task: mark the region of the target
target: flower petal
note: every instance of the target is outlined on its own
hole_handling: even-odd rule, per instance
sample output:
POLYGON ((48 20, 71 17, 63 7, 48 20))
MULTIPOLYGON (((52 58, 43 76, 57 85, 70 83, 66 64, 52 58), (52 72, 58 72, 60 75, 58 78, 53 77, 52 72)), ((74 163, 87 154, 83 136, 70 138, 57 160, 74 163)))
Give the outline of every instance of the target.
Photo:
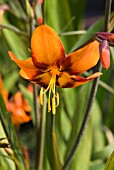
POLYGON ((52 28, 46 25, 42 25, 35 29, 35 31, 33 33, 31 41, 31 46, 32 58, 34 65, 40 69, 46 70, 49 69, 50 66, 57 65, 59 67, 65 56, 65 52, 62 43, 57 34, 52 28))
POLYGON ((36 84, 42 87, 47 88, 49 84, 51 77, 52 77, 50 73, 49 75, 49 72, 45 73, 44 73, 38 76, 31 80, 31 82, 36 84))
POLYGON ((66 57, 62 65, 62 70, 67 72, 71 74, 75 74, 76 75, 84 72, 96 65, 100 57, 99 52, 99 44, 96 40, 92 42, 78 50, 74 52, 73 52, 66 57))
POLYGON ((101 75, 103 74, 99 72, 97 72, 90 76, 86 78, 79 76, 70 76, 68 73, 64 72, 59 76, 61 77, 58 77, 57 82, 57 86, 61 87, 62 88, 70 88, 79 86, 86 83, 87 82, 94 79, 95 78, 96 78, 101 75))
POLYGON ((29 78, 25 72, 21 69, 19 73, 24 79, 28 79, 29 81, 29 78))
POLYGON ((29 122, 31 120, 31 116, 27 115, 23 109, 21 108, 15 108, 13 111, 12 115, 11 116, 12 121, 14 125, 17 125, 29 122))
POLYGON ((41 71, 35 67, 32 61, 32 58, 31 57, 25 60, 18 60, 15 56, 11 51, 7 52, 9 53, 9 55, 14 62, 22 69, 20 72, 20 73, 23 78, 32 79, 41 73, 41 71))
POLYGON ((8 91, 4 89, 4 87, 1 75, 0 76, 0 93, 2 96, 6 105, 7 102, 8 100, 8 91))

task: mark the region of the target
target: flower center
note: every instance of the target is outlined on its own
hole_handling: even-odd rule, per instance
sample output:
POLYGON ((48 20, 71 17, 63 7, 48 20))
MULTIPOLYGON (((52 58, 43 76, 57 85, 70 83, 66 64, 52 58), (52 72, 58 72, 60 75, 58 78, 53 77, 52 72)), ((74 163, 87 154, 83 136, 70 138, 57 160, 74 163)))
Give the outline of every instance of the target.
POLYGON ((40 103, 42 106, 44 102, 43 101, 43 95, 48 91, 49 91, 48 100, 48 111, 49 113, 52 109, 52 113, 55 114, 56 112, 56 108, 59 104, 59 95, 56 91, 56 86, 55 88, 56 80, 56 75, 60 74, 59 73, 59 71, 55 69, 54 69, 51 71, 50 72, 52 76, 49 83, 48 87, 44 90, 42 86, 40 92, 40 103), (52 95, 52 99, 51 97, 52 95))

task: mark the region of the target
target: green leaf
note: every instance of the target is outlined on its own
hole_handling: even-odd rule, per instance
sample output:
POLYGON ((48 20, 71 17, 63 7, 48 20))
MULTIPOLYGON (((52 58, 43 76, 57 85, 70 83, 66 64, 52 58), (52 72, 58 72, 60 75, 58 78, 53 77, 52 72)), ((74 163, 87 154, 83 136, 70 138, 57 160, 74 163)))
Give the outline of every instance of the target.
POLYGON ((93 133, 92 137, 93 139, 92 154, 94 154, 96 152, 101 151, 104 147, 105 143, 104 138, 104 133, 102 129, 102 112, 99 104, 97 100, 95 99, 94 103, 92 107, 91 113, 92 123, 92 135, 93 133))
POLYGON ((113 151, 107 162, 104 170, 114 170, 114 151, 113 151))
POLYGON ((73 159, 68 169, 69 170, 75 170, 73 169, 77 170, 81 169, 88 170, 90 161, 92 146, 92 126, 91 121, 89 121, 86 129, 79 145, 76 153, 75 154, 73 159))
MULTIPOLYGON (((69 4, 69 0, 61 0, 63 1, 57 0, 46 0, 45 3, 45 12, 46 10, 45 19, 45 23, 47 24, 56 30, 58 34, 59 34, 64 31, 69 31, 74 30, 74 27, 72 21, 73 15, 72 17, 71 10, 69 4)), ((68 52, 72 46, 74 44, 75 40, 74 36, 70 37, 60 37, 65 47, 66 53, 68 53, 68 52)))
MULTIPOLYGON (((1 149, 0 147, 0 169, 7 170, 11 169, 12 170, 16 170, 14 161, 12 159, 10 156, 8 156, 4 149, 1 149)), ((1 137, 6 138, 6 136, 1 123, 0 121, 0 138, 3 138, 1 137)), ((9 143, 7 139, 4 140, 5 143, 9 143)))
POLYGON ((90 167, 89 170, 104 170, 104 167, 105 165, 103 161, 93 161, 90 163, 90 167))
POLYGON ((35 17, 34 16, 33 10, 30 4, 29 0, 25 0, 26 2, 26 7, 27 15, 31 18, 35 17))
POLYGON ((23 1, 22 5, 23 4, 22 6, 21 3, 17 0, 11 0, 9 1, 8 2, 8 3, 10 7, 10 12, 16 17, 22 20, 22 19, 26 21, 27 21, 27 17, 25 12, 23 8, 24 5, 25 7, 25 3, 24 0, 23 1))
POLYGON ((19 77, 19 73, 15 70, 15 72, 11 72, 6 75, 5 74, 4 81, 4 88, 9 91, 11 91, 14 87, 19 77))
POLYGON ((81 6, 80 4, 80 0, 69 0, 69 4, 71 8, 71 12, 73 16, 75 16, 74 24, 75 28, 75 30, 83 29, 83 25, 84 21, 83 23, 84 13, 84 9, 85 11, 87 1, 86 0, 82 0, 81 2, 81 6))
POLYGON ((111 144, 110 144, 106 146, 100 151, 96 152, 92 155, 92 159, 94 160, 95 159, 105 159, 110 156, 110 155, 112 152, 114 148, 114 143, 113 143, 111 144))
POLYGON ((75 108, 72 119, 72 127, 71 132, 69 138, 71 140, 68 140, 66 153, 65 155, 66 159, 69 154, 74 143, 74 139, 75 140, 81 125, 82 121, 85 111, 85 110, 87 103, 88 96, 90 85, 89 87, 90 83, 88 83, 80 87, 75 89, 77 93, 74 94, 76 95, 75 99, 76 97, 75 102, 75 108))
POLYGON ((5 133, 7 137, 11 143, 12 149, 14 153, 13 157, 14 157, 15 164, 17 169, 16 170, 23 170, 27 169, 25 167, 24 158, 22 152, 20 148, 19 142, 16 134, 15 131, 14 127, 11 121, 10 115, 11 114, 7 112, 2 96, 0 94, 0 110, 1 122, 4 129, 5 133))
POLYGON ((79 39, 74 45, 71 49, 70 51, 73 51, 79 47, 92 37, 96 32, 101 31, 103 27, 104 21, 103 19, 102 19, 98 21, 94 24, 87 30, 86 34, 82 35, 79 39))
POLYGON ((47 155, 51 169, 57 170, 61 169, 62 166, 60 160, 57 146, 57 142, 55 133, 52 129, 52 121, 51 123, 52 119, 52 115, 53 117, 52 113, 50 114, 51 113, 47 113, 46 122, 46 137, 45 141, 46 139, 45 147, 47 155))
MULTIPOLYGON (((27 41, 22 41, 22 37, 14 32, 12 31, 14 30, 3 29, 2 32, 3 30, 3 34, 6 41, 10 47, 10 48, 9 50, 13 51, 17 57, 17 58, 22 59, 26 59, 28 54, 29 54, 28 49, 27 43, 24 43, 27 41)), ((10 25, 10 24, 5 15, 4 14, 3 21, 3 25, 10 25)))
MULTIPOLYGON (((65 159, 67 159, 69 154, 70 153, 75 141, 80 128, 85 111, 87 103, 88 96, 90 85, 90 83, 88 83, 80 87, 75 89, 77 93, 75 93, 75 109, 73 114, 71 124, 72 122, 72 127, 70 135, 67 142, 67 149, 65 155, 65 159)), ((79 146, 77 152, 76 152, 72 161, 69 167, 69 170, 73 170, 75 168, 76 170, 81 169, 88 170, 89 162, 91 153, 92 139, 92 133, 91 122, 89 122, 88 125, 88 127, 85 132, 83 138, 82 138, 79 146), (82 162, 85 162, 83 165, 82 162), (88 155, 86 154, 87 152, 88 154, 88 155)))

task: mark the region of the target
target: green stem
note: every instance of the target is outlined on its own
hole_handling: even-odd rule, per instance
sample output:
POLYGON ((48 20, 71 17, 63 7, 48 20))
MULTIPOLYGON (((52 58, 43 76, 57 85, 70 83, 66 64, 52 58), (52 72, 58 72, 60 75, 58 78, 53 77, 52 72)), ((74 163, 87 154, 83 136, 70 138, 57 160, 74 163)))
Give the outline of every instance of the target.
POLYGON ((105 9, 105 14, 104 27, 104 31, 107 32, 108 30, 108 26, 110 19, 111 8, 112 0, 106 0, 105 9))
MULTIPOLYGON (((87 106, 85 113, 84 120, 83 118, 82 124, 77 137, 72 148, 70 153, 62 169, 62 170, 66 170, 68 166, 71 162, 78 148, 79 144, 81 140, 86 127, 89 119, 90 117, 91 109, 96 95, 98 86, 99 78, 99 77, 95 79, 94 79, 90 94, 89 100, 87 106)), ((104 31, 108 31, 108 24, 110 16, 111 4, 112 0, 106 0, 105 11, 105 16, 104 31)), ((102 68, 102 66, 100 60, 99 61, 97 65, 97 71, 100 72, 101 72, 102 68)))
POLYGON ((10 26, 2 25, 0 23, 0 29, 8 29, 17 33, 28 37, 29 35, 27 33, 20 30, 14 26, 10 26))
POLYGON ((68 36, 77 35, 86 34, 87 31, 85 30, 77 30, 79 31, 75 31, 63 32, 58 35, 60 36, 68 36))
POLYGON ((39 132, 38 134, 39 138, 37 145, 38 145, 38 151, 37 149, 38 153, 37 158, 37 163, 36 170, 42 170, 43 169, 43 165, 44 151, 45 136, 45 126, 46 122, 45 124, 46 120, 46 104, 47 102, 45 94, 44 96, 44 103, 42 107, 41 108, 41 122, 39 132))

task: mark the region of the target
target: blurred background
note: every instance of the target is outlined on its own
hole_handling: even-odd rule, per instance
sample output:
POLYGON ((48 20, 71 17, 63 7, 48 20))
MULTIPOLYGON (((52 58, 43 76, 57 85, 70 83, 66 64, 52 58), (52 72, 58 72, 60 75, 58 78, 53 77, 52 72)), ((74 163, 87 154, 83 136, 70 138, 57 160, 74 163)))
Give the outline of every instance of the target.
MULTIPOLYGON (((10 114, 15 131, 22 149, 27 170, 29 169, 33 170, 35 166, 35 160, 37 156, 36 150, 38 143, 36 132, 36 124, 37 124, 35 115, 33 99, 34 94, 33 85, 19 76, 19 69, 16 64, 12 62, 8 54, 8 51, 13 51, 18 59, 25 59, 30 57, 30 44, 32 28, 40 25, 44 22, 56 30, 64 45, 67 54, 76 49, 92 37, 97 32, 104 31, 104 19, 106 4, 106 0, 81 0, 46 0, 42 1, 38 0, 0 0, 0 72, 1 76, 0 85, 0 91, 4 100, 7 110, 10 114), (18 113, 22 116, 20 118, 18 113)), ((85 132, 81 142, 72 162, 67 169, 72 170, 103 170, 107 160, 114 149, 114 73, 114 47, 110 47, 111 59, 111 65, 108 71, 103 68, 102 70, 103 74, 100 79, 97 95, 92 109, 90 118, 85 132)), ((57 140, 58 151, 62 166, 63 165, 71 150, 80 128, 84 115, 92 83, 92 81, 80 87, 71 89, 58 89, 60 96, 60 104, 57 110, 55 121, 55 132, 57 140)), ((44 135, 45 136, 44 147, 44 153, 42 169, 47 170, 52 170, 52 163, 53 155, 51 155, 51 149, 50 142, 48 138, 50 132, 48 128, 50 124, 50 114, 46 112, 46 119, 44 135)), ((8 154, 2 148, 0 151, 0 169, 9 170, 7 169, 15 170, 15 166, 8 162, 8 161, 4 154, 8 154)), ((112 0, 111 11, 111 15, 109 23, 109 30, 107 31, 114 33, 114 0, 112 0)), ((0 138, 3 138, 5 134, 2 126, 0 126, 1 135, 0 138)), ((5 120, 9 126, 11 124, 6 115, 5 120)), ((88 74, 92 74, 94 69, 92 69, 86 73, 88 74)), ((0 97, 0 106, 2 109, 2 100, 0 97)), ((40 104, 38 110, 40 111, 40 104)), ((40 118, 42 117, 40 112, 40 118)))

